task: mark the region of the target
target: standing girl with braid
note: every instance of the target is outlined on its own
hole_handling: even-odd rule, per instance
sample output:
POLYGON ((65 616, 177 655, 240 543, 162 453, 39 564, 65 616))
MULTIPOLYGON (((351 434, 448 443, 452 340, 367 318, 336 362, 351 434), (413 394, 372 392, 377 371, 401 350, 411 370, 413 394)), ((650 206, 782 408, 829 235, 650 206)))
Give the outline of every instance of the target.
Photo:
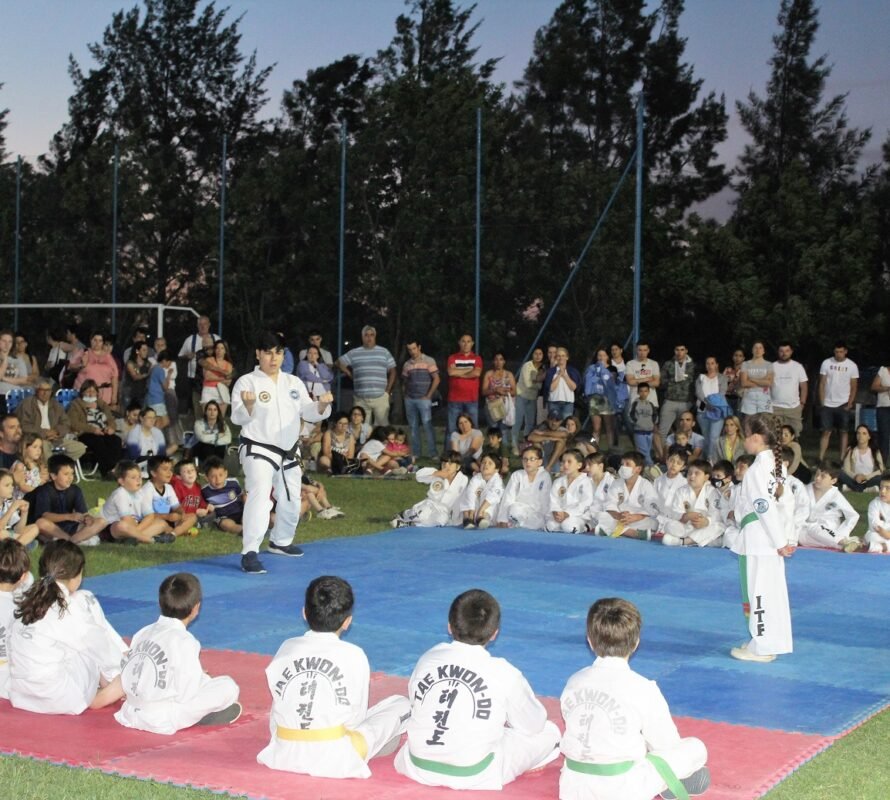
POLYGON ((70 541, 57 539, 46 545, 39 561, 39 579, 24 595, 18 605, 8 639, 9 679, 9 699, 14 707, 38 713, 76 715, 89 708, 101 708, 123 698, 120 676, 120 662, 128 647, 106 619, 98 602, 91 592, 80 589, 85 561, 82 550, 70 541))
POLYGON ((780 507, 784 479, 777 432, 781 422, 771 414, 759 413, 746 417, 744 422, 745 450, 756 457, 743 479, 734 509, 741 531, 733 550, 739 557, 743 608, 747 617, 751 640, 745 645, 731 649, 731 656, 741 660, 770 663, 778 655, 792 652, 792 630, 784 560, 794 553, 794 548, 789 542, 787 516, 780 507))

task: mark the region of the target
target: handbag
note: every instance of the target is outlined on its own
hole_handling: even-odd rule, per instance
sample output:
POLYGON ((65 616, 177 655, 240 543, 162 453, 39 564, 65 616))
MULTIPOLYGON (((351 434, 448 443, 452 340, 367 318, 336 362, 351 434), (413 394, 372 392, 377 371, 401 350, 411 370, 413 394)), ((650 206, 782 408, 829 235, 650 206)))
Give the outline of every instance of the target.
POLYGON ((505 419, 507 412, 503 397, 497 397, 493 399, 486 398, 486 407, 489 418, 493 424, 505 419))

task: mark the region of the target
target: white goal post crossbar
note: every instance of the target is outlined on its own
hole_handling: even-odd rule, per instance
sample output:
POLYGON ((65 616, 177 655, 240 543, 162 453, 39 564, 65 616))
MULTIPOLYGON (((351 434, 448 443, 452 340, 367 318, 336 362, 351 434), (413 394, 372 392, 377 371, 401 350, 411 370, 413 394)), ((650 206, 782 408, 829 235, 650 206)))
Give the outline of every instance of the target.
POLYGON ((169 311, 175 311, 188 312, 198 319, 201 315, 194 309, 186 306, 177 306, 161 304, 141 303, 94 303, 90 304, 78 303, 21 303, 17 304, 0 304, 0 309, 22 310, 27 309, 44 309, 63 308, 84 310, 89 309, 114 309, 131 308, 152 310, 157 315, 156 336, 162 337, 164 329, 164 312, 169 311))

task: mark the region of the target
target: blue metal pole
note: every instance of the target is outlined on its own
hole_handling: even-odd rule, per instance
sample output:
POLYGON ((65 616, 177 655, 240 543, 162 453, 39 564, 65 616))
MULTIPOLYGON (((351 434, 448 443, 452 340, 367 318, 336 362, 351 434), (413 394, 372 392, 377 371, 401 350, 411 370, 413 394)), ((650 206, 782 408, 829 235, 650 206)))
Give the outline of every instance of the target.
POLYGON ((633 343, 635 347, 639 340, 640 336, 641 275, 642 271, 642 208, 643 172, 644 124, 644 103, 643 92, 638 94, 637 119, 637 141, 635 158, 636 162, 635 219, 634 252, 634 297, 633 320, 633 343))
POLYGON ((111 333, 116 335, 116 310, 115 306, 117 302, 117 264, 118 248, 117 244, 118 226, 118 188, 119 166, 119 146, 116 141, 114 148, 113 175, 112 216, 112 260, 111 264, 112 278, 111 300, 112 304, 111 315, 111 333))
POLYGON ((16 217, 15 238, 14 261, 14 296, 13 301, 15 305, 14 312, 14 322, 13 326, 16 331, 19 325, 19 314, 18 309, 20 285, 20 242, 21 236, 20 232, 21 212, 21 186, 22 158, 19 156, 16 163, 16 217))
POLYGON ((219 240, 219 275, 218 298, 218 334, 222 339, 223 335, 224 291, 224 268, 225 234, 226 194, 227 170, 227 135, 224 133, 222 143, 222 153, 220 199, 219 240))
MULTIPOLYGON (((344 118, 341 124, 341 160, 339 220, 338 264, 339 272, 338 307, 338 329, 337 338, 339 355, 344 352, 343 331, 343 315, 345 280, 345 224, 346 202, 347 134, 347 124, 344 118)), ((342 373, 337 370, 337 395, 338 407, 341 396, 342 373)))
POLYGON ((480 338, 481 279, 481 219, 482 185, 482 113, 481 107, 477 109, 477 126, 476 147, 477 151, 476 186, 476 212, 475 271, 475 352, 479 353, 481 349, 480 338))

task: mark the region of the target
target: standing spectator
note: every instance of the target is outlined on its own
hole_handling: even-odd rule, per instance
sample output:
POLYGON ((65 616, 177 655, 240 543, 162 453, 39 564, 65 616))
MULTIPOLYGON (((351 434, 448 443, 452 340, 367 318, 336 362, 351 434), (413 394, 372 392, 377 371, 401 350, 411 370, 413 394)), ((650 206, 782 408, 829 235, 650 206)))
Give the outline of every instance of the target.
POLYGON ((74 388, 80 390, 85 381, 90 380, 94 381, 99 390, 99 395, 102 401, 113 408, 118 404, 119 377, 117 364, 113 356, 106 351, 104 334, 100 332, 94 332, 90 339, 90 349, 84 352, 80 362, 81 366, 74 381, 74 388))
POLYGON ((824 460, 828 448, 832 431, 836 428, 839 432, 839 444, 841 461, 847 450, 851 413, 858 388, 859 371, 856 363, 846 357, 848 352, 845 342, 837 342, 834 348, 832 357, 824 360, 820 368, 819 391, 819 402, 822 407, 820 420, 822 431, 820 443, 819 460, 824 460))
POLYGON ((723 374, 727 380, 727 389, 726 396, 735 416, 740 413, 741 402, 744 392, 741 386, 741 369, 746 359, 745 351, 740 348, 736 348, 732 354, 731 365, 724 369, 723 374))
POLYGON ((511 372, 505 369, 506 360, 504 354, 500 352, 496 352, 493 358, 493 367, 484 373, 481 384, 486 403, 486 414, 490 426, 496 426, 501 432, 510 431, 507 420, 511 410, 515 421, 515 408, 511 408, 514 404, 513 398, 516 392, 515 379, 511 372))
POLYGON ((60 383, 60 376, 67 363, 67 353, 62 347, 62 343, 64 339, 64 328, 57 328, 47 332, 46 342, 51 347, 44 366, 44 374, 53 379, 56 383, 60 383))
POLYGON ((531 359, 522 365, 517 382, 515 404, 515 415, 513 431, 513 454, 518 456, 520 452, 519 448, 520 442, 526 440, 532 429, 536 426, 537 414, 537 403, 546 370, 544 364, 544 351, 539 346, 532 351, 531 359))
POLYGON ((27 434, 39 435, 44 443, 45 456, 48 460, 54 449, 61 449, 70 457, 76 460, 83 456, 87 448, 81 442, 65 436, 70 432, 68 416, 61 404, 52 395, 52 384, 49 378, 39 378, 34 396, 25 398, 16 410, 16 415, 21 424, 22 431, 27 434))
POLYGON ((10 329, 0 330, 0 394, 6 395, 13 390, 26 387, 31 383, 28 373, 28 367, 21 359, 13 354, 14 334, 10 329))
MULTIPOLYGON (((150 329, 145 326, 138 326, 132 334, 130 346, 125 349, 121 356, 123 363, 131 359, 133 348, 138 344, 144 342, 148 345, 150 329)), ((155 360, 156 353, 160 351, 149 344, 149 351, 148 355, 150 360, 155 360)))
POLYGON ((441 380, 435 360, 422 352, 421 344, 414 338, 406 346, 409 358, 403 365, 402 372, 403 392, 406 416, 409 427, 412 452, 416 459, 422 456, 421 426, 427 443, 428 458, 437 459, 434 432, 432 422, 432 398, 437 390, 441 380))
POLYGON ((375 427, 389 425, 390 396, 396 379, 397 372, 395 360, 389 350, 376 344, 376 329, 372 326, 363 326, 362 331, 362 347, 354 348, 339 358, 337 364, 340 370, 353 380, 355 404, 363 408, 370 418, 368 423, 375 427))
POLYGON ((876 410, 878 434, 878 444, 885 463, 890 463, 890 366, 881 366, 872 383, 870 390, 876 394, 876 410))
POLYGON ((197 331, 185 339, 178 354, 179 358, 188 359, 187 376, 190 380, 193 412, 196 419, 201 418, 201 407, 200 400, 203 388, 203 378, 198 361, 213 344, 221 338, 210 331, 211 323, 210 318, 206 316, 200 316, 197 321, 197 331))
POLYGON ((131 352, 130 358, 125 365, 125 371, 122 388, 122 405, 126 405, 137 400, 143 406, 147 388, 149 375, 152 368, 152 364, 148 357, 149 345, 143 341, 134 345, 131 352))
POLYGON ((575 392, 581 381, 581 376, 576 368, 568 364, 569 352, 565 347, 558 347, 556 354, 556 364, 549 369, 545 375, 543 386, 543 391, 547 399, 548 412, 555 412, 559 414, 561 420, 574 414, 575 398, 575 392))
POLYGON ((447 425, 445 433, 445 447, 447 451, 451 433, 456 430, 457 419, 460 414, 467 414, 472 422, 472 427, 478 427, 478 402, 480 391, 480 378, 483 366, 483 359, 473 352, 474 340, 470 334, 466 333, 459 338, 459 351, 449 356, 447 363, 448 387, 448 406, 447 425))
POLYGON ((704 457, 711 462, 718 460, 718 441, 723 429, 725 414, 731 410, 725 397, 727 381, 725 376, 719 373, 719 366, 715 357, 710 356, 705 359, 705 372, 699 375, 696 381, 696 396, 698 400, 698 409, 697 420, 705 440, 704 457))
POLYGON ((636 358, 626 363, 626 382, 629 388, 628 402, 632 403, 637 397, 639 383, 646 383, 651 390, 647 401, 658 408, 657 389, 661 384, 660 368, 657 362, 649 358, 650 352, 650 346, 645 340, 641 340, 636 347, 636 358))
POLYGON ((599 444, 601 440, 601 430, 605 426, 606 437, 601 449, 608 450, 614 440, 614 421, 617 404, 616 377, 618 373, 611 370, 609 356, 605 348, 599 348, 592 363, 588 366, 584 374, 584 396, 588 403, 593 435, 599 444))
POLYGON ((37 359, 29 353, 28 345, 28 341, 23 333, 16 332, 14 336, 14 343, 13 354, 21 360, 26 366, 28 376, 33 383, 40 374, 37 359))
POLYGON ((203 358, 199 357, 199 363, 203 376, 201 403, 202 407, 212 399, 218 403, 221 414, 224 418, 231 402, 230 387, 234 374, 234 368, 227 344, 222 340, 217 340, 212 347, 212 352, 206 350, 203 358))
POLYGON ((65 371, 59 376, 59 383, 67 388, 73 387, 73 382, 80 367, 80 359, 86 348, 81 339, 80 325, 76 323, 69 323, 65 328, 63 340, 59 344, 60 348, 66 355, 65 371))
POLYGON ((744 392, 740 407, 741 414, 746 416, 771 411, 772 406, 771 397, 771 389, 773 381, 773 364, 764 358, 765 346, 762 341, 755 340, 751 349, 752 357, 743 363, 741 369, 740 384, 744 392))
POLYGON ((307 351, 309 346, 314 346, 318 348, 321 362, 333 368, 334 363, 331 352, 322 347, 322 333, 316 329, 312 329, 308 335, 308 347, 301 350, 298 355, 298 360, 303 361, 306 357, 307 351))
POLYGON ((78 436, 79 441, 98 461, 99 471, 103 476, 111 473, 117 463, 123 456, 123 444, 116 432, 115 421, 112 409, 101 398, 95 381, 87 380, 80 386, 80 396, 71 403, 68 412, 71 431, 78 436))
POLYGON ((694 398, 695 384, 695 364, 688 355, 687 347, 681 343, 674 346, 674 358, 664 363, 661 370, 661 384, 664 390, 664 397, 659 416, 659 431, 662 437, 667 436, 679 415, 692 409, 694 398))
POLYGON ((622 345, 616 341, 610 345, 611 369, 615 377, 616 401, 611 447, 617 447, 619 442, 619 433, 623 426, 633 442, 633 431, 627 424, 627 419, 626 415, 629 404, 629 397, 630 393, 626 378, 627 374, 627 364, 624 359, 622 345))
POLYGON ((321 360, 320 348, 311 344, 306 350, 302 351, 306 354, 305 358, 298 362, 295 374, 303 381, 312 399, 319 397, 332 391, 332 383, 334 379, 334 374, 330 366, 321 360))
POLYGON ((773 364, 773 382, 770 391, 774 415, 793 428, 795 435, 799 436, 802 430, 802 416, 808 393, 808 379, 805 370, 801 364, 792 358, 793 348, 788 341, 779 343, 777 351, 777 359, 773 364))

